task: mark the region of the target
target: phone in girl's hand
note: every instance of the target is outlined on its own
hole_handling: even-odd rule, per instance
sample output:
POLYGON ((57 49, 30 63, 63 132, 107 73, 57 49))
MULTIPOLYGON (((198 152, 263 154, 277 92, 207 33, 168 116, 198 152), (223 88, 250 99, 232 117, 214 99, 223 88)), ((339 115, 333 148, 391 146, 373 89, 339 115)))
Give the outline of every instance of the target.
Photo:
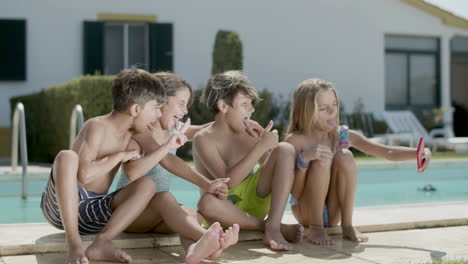
POLYGON ((418 172, 422 167, 423 163, 424 165, 425 159, 423 158, 424 154, 424 150, 425 148, 424 143, 424 139, 422 136, 419 141, 416 154, 417 158, 417 164, 418 172))

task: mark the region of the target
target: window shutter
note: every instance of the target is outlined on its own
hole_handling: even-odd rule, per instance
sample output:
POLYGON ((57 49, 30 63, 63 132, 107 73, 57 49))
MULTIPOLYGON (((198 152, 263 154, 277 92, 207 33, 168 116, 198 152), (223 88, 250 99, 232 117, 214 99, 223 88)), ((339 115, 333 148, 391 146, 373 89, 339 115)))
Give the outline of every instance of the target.
POLYGON ((173 24, 169 23, 150 23, 149 26, 149 58, 150 70, 151 72, 162 71, 173 71, 173 24))
POLYGON ((83 74, 93 74, 98 73, 103 74, 104 72, 104 33, 104 22, 88 21, 84 21, 83 26, 83 74))
POLYGON ((1 19, 0 24, 0 80, 9 81, 22 81, 26 80, 26 20, 22 19, 11 19, 5 20, 1 19))

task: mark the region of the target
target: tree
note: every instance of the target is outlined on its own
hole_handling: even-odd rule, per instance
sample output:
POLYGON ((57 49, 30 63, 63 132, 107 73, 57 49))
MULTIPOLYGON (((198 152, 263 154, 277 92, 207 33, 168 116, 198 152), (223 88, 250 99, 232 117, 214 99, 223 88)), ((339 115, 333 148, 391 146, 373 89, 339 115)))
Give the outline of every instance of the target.
POLYGON ((242 43, 237 33, 232 31, 219 30, 216 35, 214 46, 213 55, 212 74, 224 72, 230 70, 242 70, 243 66, 242 43))

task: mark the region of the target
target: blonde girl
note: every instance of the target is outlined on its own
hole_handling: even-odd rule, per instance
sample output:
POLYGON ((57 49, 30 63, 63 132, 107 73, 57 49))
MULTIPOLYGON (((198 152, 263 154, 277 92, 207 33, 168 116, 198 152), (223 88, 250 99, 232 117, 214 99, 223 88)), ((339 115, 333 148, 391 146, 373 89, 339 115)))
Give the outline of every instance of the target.
MULTIPOLYGON (((352 218, 357 182, 357 170, 355 161, 352 153, 347 147, 353 147, 363 152, 393 161, 416 160, 416 149, 412 148, 396 146, 388 146, 373 142, 358 132, 339 125, 339 100, 337 92, 331 83, 318 79, 307 79, 298 85, 294 92, 290 122, 287 132, 286 141, 292 144, 296 151, 296 158, 295 180, 292 191, 292 197, 291 202, 293 215, 302 224, 309 227, 310 232, 308 238, 312 243, 323 245, 331 245, 335 242, 329 237, 324 227, 341 225, 343 237, 355 242, 366 242, 369 238, 358 231, 353 225, 352 218)), ((431 151, 425 148, 423 157, 425 161, 419 171, 423 172, 428 167, 431 157, 431 151)))

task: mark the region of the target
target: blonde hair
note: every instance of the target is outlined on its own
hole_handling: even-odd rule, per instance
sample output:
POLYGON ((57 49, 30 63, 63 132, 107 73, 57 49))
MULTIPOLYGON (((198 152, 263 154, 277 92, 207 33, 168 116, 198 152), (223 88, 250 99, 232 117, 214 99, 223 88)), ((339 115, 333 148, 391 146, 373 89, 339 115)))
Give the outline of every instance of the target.
POLYGON ((238 93, 242 93, 252 99, 252 104, 255 105, 259 101, 259 97, 257 92, 254 87, 242 72, 238 71, 228 71, 223 73, 215 74, 209 79, 205 89, 204 89, 201 97, 201 101, 206 104, 210 111, 215 114, 219 112, 217 102, 220 100, 224 100, 231 107, 235 97, 238 93))
MULTIPOLYGON (((337 92, 332 83, 319 79, 314 78, 305 80, 296 87, 294 91, 293 100, 291 108, 290 121, 287 131, 287 135, 296 131, 302 134, 310 134, 315 128, 318 121, 318 115, 317 94, 322 91, 331 91, 334 93, 337 103, 339 103, 337 92)), ((339 125, 339 106, 338 107, 336 120, 339 125)), ((332 131, 333 136, 337 136, 336 131, 332 131)))

